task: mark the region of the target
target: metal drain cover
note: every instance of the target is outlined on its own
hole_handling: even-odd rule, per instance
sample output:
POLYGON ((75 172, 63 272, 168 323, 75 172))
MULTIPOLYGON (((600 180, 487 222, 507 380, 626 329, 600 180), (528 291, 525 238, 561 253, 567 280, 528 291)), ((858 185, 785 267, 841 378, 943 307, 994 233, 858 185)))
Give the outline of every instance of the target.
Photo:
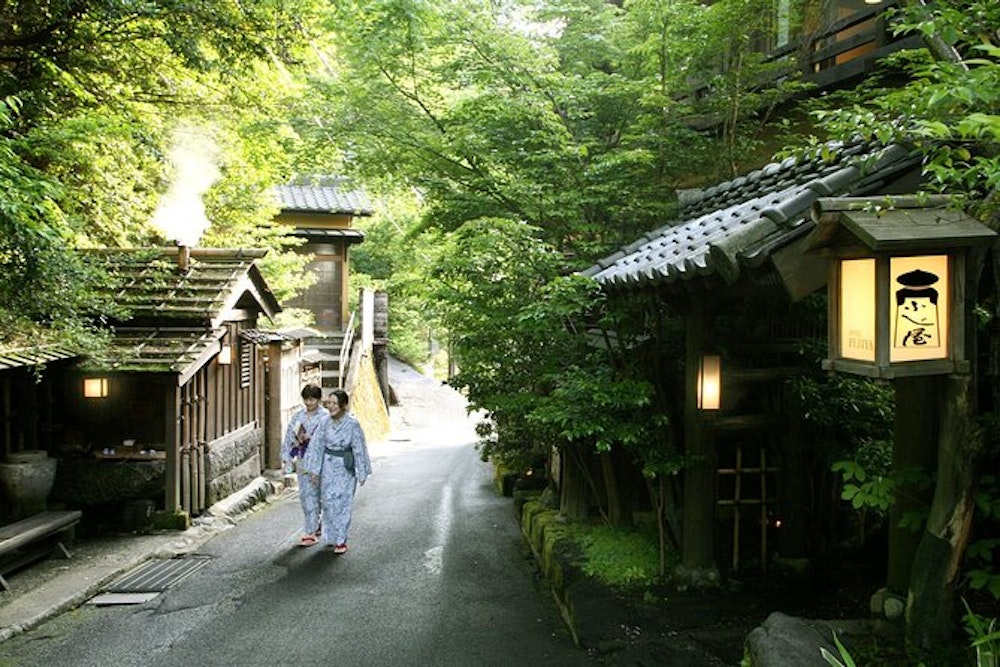
POLYGON ((147 593, 131 593, 127 594, 111 593, 101 593, 88 600, 87 604, 98 606, 125 605, 142 604, 160 595, 160 592, 151 592, 147 593))
POLYGON ((155 597, 170 587, 175 585, 211 561, 211 556, 189 555, 168 559, 154 559, 148 560, 106 586, 103 591, 87 602, 97 605, 122 604, 141 604, 155 597))

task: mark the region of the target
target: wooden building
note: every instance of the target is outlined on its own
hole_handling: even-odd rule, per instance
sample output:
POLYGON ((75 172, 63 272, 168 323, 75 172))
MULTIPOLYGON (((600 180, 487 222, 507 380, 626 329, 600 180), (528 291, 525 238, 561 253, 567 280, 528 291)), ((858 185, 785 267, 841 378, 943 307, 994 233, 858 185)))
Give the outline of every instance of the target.
POLYGON ((164 510, 195 514, 244 486, 262 472, 266 458, 264 448, 266 367, 262 350, 267 341, 256 330, 259 322, 281 310, 255 263, 266 251, 180 248, 94 253, 120 281, 113 297, 129 310, 127 318, 112 324, 113 337, 106 357, 85 359, 67 378, 61 447, 102 461, 135 464, 163 462, 164 469, 164 510))
POLYGON ((826 344, 826 314, 796 308, 797 302, 827 285, 827 263, 806 249, 806 237, 813 228, 811 206, 822 197, 913 193, 919 173, 919 157, 901 147, 860 143, 828 146, 828 152, 787 159, 706 189, 686 194, 679 219, 649 233, 584 272, 596 280, 612 299, 643 295, 645 301, 682 320, 685 333, 682 426, 679 431, 684 453, 695 463, 684 470, 682 560, 688 568, 724 567, 738 569, 751 562, 765 566, 776 550, 791 558, 804 555, 815 532, 822 529, 814 513, 816 488, 810 488, 810 466, 785 379, 819 369, 798 352, 804 339, 826 344), (721 405, 698 405, 699 371, 709 359, 721 372, 721 405))
POLYGON ((363 190, 351 189, 344 178, 326 177, 314 179, 301 179, 275 189, 281 208, 276 222, 291 227, 290 234, 306 240, 298 251, 314 256, 308 267, 317 277, 316 283, 286 306, 306 308, 315 315, 315 328, 322 333, 340 333, 349 321, 349 248, 364 241, 363 232, 351 226, 355 217, 372 215, 372 208, 363 190))

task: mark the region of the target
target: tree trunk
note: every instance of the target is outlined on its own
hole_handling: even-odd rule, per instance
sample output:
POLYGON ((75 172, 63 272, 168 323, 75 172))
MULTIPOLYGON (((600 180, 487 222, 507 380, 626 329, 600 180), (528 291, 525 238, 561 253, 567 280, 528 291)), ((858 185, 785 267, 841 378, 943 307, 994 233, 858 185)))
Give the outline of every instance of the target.
POLYGON ((629 527, 633 526, 632 498, 628 482, 624 478, 624 472, 627 462, 621 454, 613 450, 606 452, 601 452, 600 457, 607 503, 607 516, 610 525, 614 527, 629 527))
POLYGON ((938 452, 938 471, 935 491, 925 531, 914 556, 906 610, 906 629, 907 649, 913 659, 927 659, 950 644, 954 615, 954 586, 959 574, 970 532, 974 510, 977 467, 981 452, 981 434, 976 430, 973 406, 973 376, 952 376, 945 380, 938 452))
POLYGON ((581 454, 572 447, 568 447, 563 450, 561 458, 563 466, 560 487, 560 513, 571 519, 580 520, 586 519, 589 513, 589 487, 587 471, 582 468, 581 454))

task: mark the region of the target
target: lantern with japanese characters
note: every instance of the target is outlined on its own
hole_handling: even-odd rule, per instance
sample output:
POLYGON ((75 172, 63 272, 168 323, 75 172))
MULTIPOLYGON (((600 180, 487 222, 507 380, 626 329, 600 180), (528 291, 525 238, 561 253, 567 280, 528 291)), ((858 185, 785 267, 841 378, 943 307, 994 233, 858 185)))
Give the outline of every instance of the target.
POLYGON ((810 249, 824 251, 830 258, 828 291, 829 353, 823 368, 879 378, 968 372, 969 365, 964 352, 965 301, 964 296, 966 254, 971 247, 994 239, 996 233, 958 210, 947 208, 943 197, 931 200, 908 197, 885 200, 855 198, 819 199, 812 212, 817 226, 808 242, 810 249))

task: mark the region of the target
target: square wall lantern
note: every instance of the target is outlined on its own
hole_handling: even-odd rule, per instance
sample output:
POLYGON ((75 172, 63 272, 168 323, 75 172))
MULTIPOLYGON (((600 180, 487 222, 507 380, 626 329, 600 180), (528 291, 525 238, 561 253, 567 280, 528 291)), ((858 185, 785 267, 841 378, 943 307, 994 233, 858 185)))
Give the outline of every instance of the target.
POLYGON ((968 247, 994 239, 996 233, 960 211, 943 207, 947 200, 907 197, 890 200, 844 198, 818 200, 812 212, 817 225, 809 240, 810 249, 824 249, 830 258, 828 291, 829 355, 822 365, 826 369, 879 378, 968 372, 969 366, 964 354, 965 330, 965 257, 968 247))
POLYGON ((217 360, 220 365, 230 365, 232 362, 232 345, 228 344, 222 344, 217 360))
POLYGON ((85 398, 106 398, 109 394, 109 379, 106 377, 83 378, 83 394, 85 398))
POLYGON ((720 409, 721 403, 721 358, 717 355, 703 355, 700 360, 697 377, 697 405, 699 410, 711 411, 720 409))

